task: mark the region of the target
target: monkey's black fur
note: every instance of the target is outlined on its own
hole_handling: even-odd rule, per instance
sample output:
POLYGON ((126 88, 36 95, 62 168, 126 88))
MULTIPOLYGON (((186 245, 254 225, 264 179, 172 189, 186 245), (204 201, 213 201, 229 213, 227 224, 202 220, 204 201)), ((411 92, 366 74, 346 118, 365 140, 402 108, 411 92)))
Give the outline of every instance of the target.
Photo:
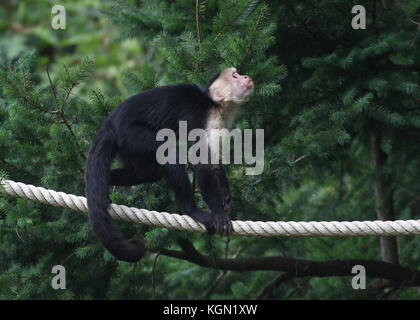
POLYGON ((162 142, 156 141, 156 133, 163 128, 168 128, 178 133, 179 121, 187 121, 188 132, 196 128, 205 128, 209 109, 218 105, 208 96, 208 88, 218 75, 203 89, 193 84, 180 84, 155 88, 133 96, 124 101, 104 122, 92 144, 87 161, 85 174, 87 203, 89 210, 89 218, 94 232, 103 244, 117 259, 130 262, 138 261, 145 254, 145 246, 138 240, 126 240, 113 226, 107 211, 109 204, 109 185, 121 185, 128 186, 148 182, 153 182, 165 177, 181 203, 183 212, 205 225, 209 233, 228 233, 233 230, 230 218, 226 211, 230 206, 230 195, 228 179, 221 165, 200 164, 196 166, 197 181, 204 198, 212 214, 197 209, 192 188, 184 164, 170 164, 160 165, 156 160, 156 150, 162 142), (124 167, 110 171, 111 162, 118 155, 124 167))

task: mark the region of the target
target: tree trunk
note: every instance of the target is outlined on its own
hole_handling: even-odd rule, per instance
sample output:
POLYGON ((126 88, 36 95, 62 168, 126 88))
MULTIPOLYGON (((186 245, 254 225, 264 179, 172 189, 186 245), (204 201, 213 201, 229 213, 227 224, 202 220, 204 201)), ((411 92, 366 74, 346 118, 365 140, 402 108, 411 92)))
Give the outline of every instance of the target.
MULTIPOLYGON (((393 193, 390 181, 389 176, 385 171, 387 156, 381 147, 381 135, 380 130, 376 129, 372 134, 371 139, 371 154, 372 166, 375 172, 374 185, 375 203, 377 216, 379 220, 394 220, 394 210, 393 193)), ((397 238, 395 237, 388 237, 380 237, 382 257, 383 261, 396 264, 399 264, 397 238)))

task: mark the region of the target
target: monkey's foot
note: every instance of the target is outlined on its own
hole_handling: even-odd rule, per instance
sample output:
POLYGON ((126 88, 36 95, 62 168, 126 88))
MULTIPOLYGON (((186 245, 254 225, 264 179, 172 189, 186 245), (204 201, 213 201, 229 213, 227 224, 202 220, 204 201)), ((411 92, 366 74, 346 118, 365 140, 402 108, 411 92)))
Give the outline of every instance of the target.
POLYGON ((203 223, 206 228, 207 232, 211 235, 216 234, 220 234, 224 235, 229 234, 233 231, 233 228, 230 216, 225 213, 221 213, 213 215, 213 214, 203 211, 198 210, 187 214, 192 218, 197 221, 203 223))

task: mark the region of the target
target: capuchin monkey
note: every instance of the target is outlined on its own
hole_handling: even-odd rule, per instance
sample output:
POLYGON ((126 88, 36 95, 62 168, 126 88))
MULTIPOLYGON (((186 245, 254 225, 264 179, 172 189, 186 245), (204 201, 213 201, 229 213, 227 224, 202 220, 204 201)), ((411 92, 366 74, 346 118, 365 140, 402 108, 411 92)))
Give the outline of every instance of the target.
MULTIPOLYGON (((195 168, 197 181, 204 200, 212 213, 199 210, 196 204, 192 187, 184 164, 159 164, 156 159, 156 151, 162 143, 156 140, 157 132, 164 127, 178 133, 179 121, 186 121, 188 133, 193 129, 229 129, 232 125, 239 106, 248 100, 254 89, 254 83, 249 76, 239 74, 235 68, 226 68, 211 79, 206 87, 202 88, 194 84, 177 84, 154 88, 130 97, 121 103, 105 120, 90 148, 85 175, 87 204, 89 211, 89 219, 95 234, 112 255, 120 261, 134 262, 142 258, 146 251, 143 242, 134 239, 126 240, 114 227, 107 211, 109 204, 109 185, 130 186, 148 182, 155 182, 165 177, 182 207, 183 212, 204 225, 209 234, 229 234, 233 229, 230 217, 226 211, 232 206, 228 179, 221 164, 197 164, 195 168), (123 164, 121 168, 111 170, 111 162, 117 155, 123 164)), ((211 147, 208 141, 210 152, 211 147)))

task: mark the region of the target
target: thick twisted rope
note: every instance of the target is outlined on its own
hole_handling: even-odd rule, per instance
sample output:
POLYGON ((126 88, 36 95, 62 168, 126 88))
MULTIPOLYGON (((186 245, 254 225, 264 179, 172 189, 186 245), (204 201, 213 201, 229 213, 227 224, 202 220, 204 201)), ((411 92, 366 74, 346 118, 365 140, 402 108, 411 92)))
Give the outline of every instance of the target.
MULTIPOLYGON (((413 235, 420 234, 420 220, 397 220, 395 221, 363 221, 341 222, 334 221, 330 222, 295 222, 291 221, 285 222, 280 221, 276 222, 270 221, 265 222, 259 221, 233 221, 233 235, 258 236, 270 237, 277 236, 366 236, 370 235, 379 236, 413 235)), ((203 225, 195 221, 187 215, 170 214, 165 212, 159 212, 129 207, 122 205, 111 204, 109 211, 110 215, 114 218, 126 221, 154 226, 205 233, 205 229, 203 225)), ((3 186, 3 191, 8 194, 13 196, 36 201, 59 207, 68 208, 78 211, 87 212, 86 198, 43 188, 3 179, 0 182, 3 186)))

